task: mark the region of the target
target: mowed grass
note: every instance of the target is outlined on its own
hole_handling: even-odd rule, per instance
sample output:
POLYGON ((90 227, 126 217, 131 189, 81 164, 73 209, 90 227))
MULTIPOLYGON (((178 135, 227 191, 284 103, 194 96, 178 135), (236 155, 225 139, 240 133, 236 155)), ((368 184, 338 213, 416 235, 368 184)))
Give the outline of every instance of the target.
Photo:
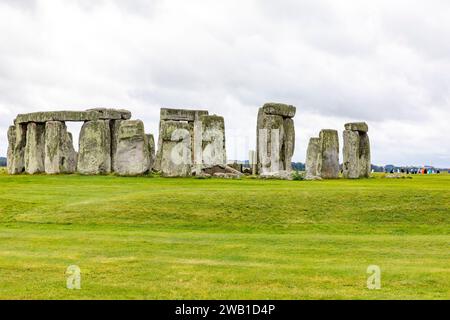
POLYGON ((232 180, 167 179, 154 177, 133 177, 63 175, 53 176, 11 176, 0 174, 0 298, 5 299, 450 299, 450 175, 416 176, 411 179, 384 179, 312 181, 268 181, 252 179, 232 180), (81 290, 67 290, 65 270, 70 264, 81 267, 81 290), (367 290, 368 265, 380 265, 382 286, 381 290, 367 290))

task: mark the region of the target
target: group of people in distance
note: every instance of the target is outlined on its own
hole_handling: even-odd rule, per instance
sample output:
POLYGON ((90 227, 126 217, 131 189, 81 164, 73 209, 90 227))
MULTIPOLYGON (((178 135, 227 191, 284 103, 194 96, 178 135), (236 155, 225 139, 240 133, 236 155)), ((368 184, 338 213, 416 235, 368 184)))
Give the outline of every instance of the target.
POLYGON ((440 174, 440 170, 433 169, 429 168, 405 168, 407 169, 401 168, 403 169, 397 169, 397 171, 393 169, 389 172, 391 173, 395 173, 396 172, 400 173, 413 174, 440 174))

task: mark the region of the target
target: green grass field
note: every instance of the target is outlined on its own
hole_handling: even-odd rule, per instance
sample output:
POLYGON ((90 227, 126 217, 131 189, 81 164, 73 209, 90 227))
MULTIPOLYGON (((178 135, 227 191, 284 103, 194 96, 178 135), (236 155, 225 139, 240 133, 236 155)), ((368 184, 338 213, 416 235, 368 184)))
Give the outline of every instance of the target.
POLYGON ((450 299, 450 175, 430 176, 416 176, 412 179, 385 179, 313 181, 268 181, 253 179, 232 180, 166 179, 154 177, 76 176, 10 176, 0 173, 0 299, 450 299), (366 286, 366 268, 372 264, 380 266, 382 273, 382 289, 369 291, 366 286), (65 270, 70 265, 78 265, 82 271, 81 290, 67 290, 65 270))

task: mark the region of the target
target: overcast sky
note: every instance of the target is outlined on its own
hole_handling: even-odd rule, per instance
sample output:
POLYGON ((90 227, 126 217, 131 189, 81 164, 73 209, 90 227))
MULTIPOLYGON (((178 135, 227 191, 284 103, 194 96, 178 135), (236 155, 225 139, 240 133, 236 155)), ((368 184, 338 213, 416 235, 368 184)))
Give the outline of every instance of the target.
MULTIPOLYGON (((318 135, 321 128, 337 129, 342 137, 344 122, 365 121, 369 124, 373 163, 381 164, 450 166, 450 1, 429 0, 351 1, 248 0, 198 1, 194 0, 126 1, 71 0, 65 1, 0 0, 0 155, 6 155, 6 133, 16 114, 36 111, 69 109, 80 110, 95 107, 119 107, 131 110, 134 118, 143 119, 147 132, 157 134, 160 107, 201 108, 225 117, 228 154, 229 159, 247 159, 248 150, 255 147, 256 119, 258 108, 267 101, 283 102, 297 106, 295 160, 304 162, 308 138, 318 135)), ((79 131, 79 125, 70 125, 71 131, 79 131)))

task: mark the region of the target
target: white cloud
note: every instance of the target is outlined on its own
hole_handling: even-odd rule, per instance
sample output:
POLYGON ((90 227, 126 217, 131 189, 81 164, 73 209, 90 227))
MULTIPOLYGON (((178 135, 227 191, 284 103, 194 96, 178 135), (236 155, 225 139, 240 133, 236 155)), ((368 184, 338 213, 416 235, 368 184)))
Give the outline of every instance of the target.
POLYGON ((0 133, 0 154, 6 154, 6 130, 16 114, 40 110, 81 109, 98 106, 129 108, 135 117, 144 120, 147 131, 157 133, 160 107, 181 107, 206 108, 226 118, 228 158, 247 158, 248 148, 254 148, 257 108, 267 101, 279 101, 296 105, 298 110, 296 118, 297 144, 295 159, 303 162, 308 139, 324 128, 334 128, 342 132, 344 122, 363 119, 369 123, 374 163, 427 164, 450 167, 450 148, 444 139, 449 136, 448 120, 450 116, 450 46, 447 40, 450 32, 449 3, 445 1, 305 1, 199 1, 86 1, 22 1, 0 2, 0 133))

